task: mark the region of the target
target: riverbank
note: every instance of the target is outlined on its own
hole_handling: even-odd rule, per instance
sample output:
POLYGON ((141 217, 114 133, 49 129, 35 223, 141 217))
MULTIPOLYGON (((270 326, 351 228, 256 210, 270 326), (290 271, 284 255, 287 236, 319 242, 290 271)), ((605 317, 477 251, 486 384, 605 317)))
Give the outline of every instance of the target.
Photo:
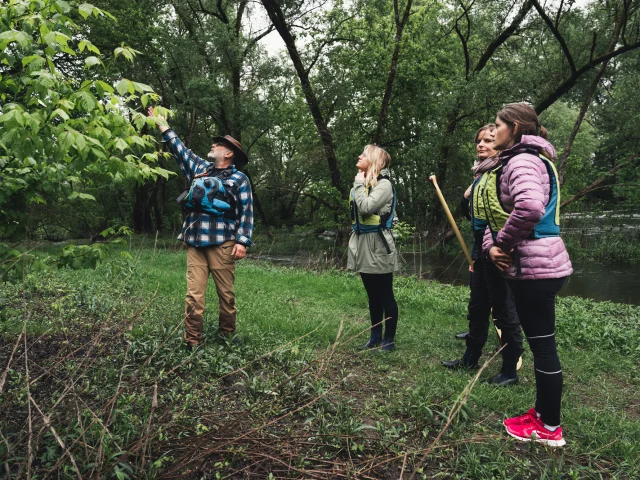
MULTIPOLYGON (((593 262, 606 265, 640 265, 640 212, 633 210, 624 211, 605 211, 563 214, 561 218, 562 235, 572 260, 579 262, 593 262)), ((317 234, 310 228, 297 227, 291 231, 274 231, 271 241, 258 227, 255 238, 260 254, 280 256, 300 255, 315 256, 319 253, 328 252, 340 258, 344 254, 345 247, 338 244, 336 230, 317 234)), ((434 257, 443 257, 451 261, 462 252, 453 235, 443 245, 432 231, 422 231, 401 242, 401 251, 434 257)), ((459 220, 459 227, 469 249, 473 241, 469 222, 459 220)))
MULTIPOLYGON (((468 289, 399 277, 395 285, 401 316, 396 351, 390 354, 362 353, 355 347, 366 339, 368 326, 366 298, 358 276, 338 271, 317 272, 252 261, 240 262, 237 271, 239 327, 245 345, 239 347, 215 342, 215 288, 208 286, 209 307, 205 319, 206 346, 191 354, 182 349, 180 338, 185 286, 183 250, 145 248, 131 251, 133 260, 115 259, 92 270, 56 270, 28 275, 22 284, 3 284, 1 297, 0 368, 10 363, 2 388, 0 458, 11 476, 23 476, 27 470, 29 445, 32 449, 31 472, 74 478, 76 465, 82 476, 145 478, 175 475, 191 478, 408 478, 415 471, 415 478, 637 478, 640 474, 640 407, 637 393, 640 387, 640 307, 567 298, 558 301, 558 343, 566 381, 563 403, 563 425, 568 444, 562 451, 514 441, 505 434, 501 419, 527 410, 533 402, 534 380, 530 354, 525 354, 518 387, 498 389, 477 382, 458 413, 447 420, 473 379, 473 373, 443 371, 439 360, 459 356, 465 347, 453 335, 464 328, 468 289), (41 411, 51 422, 43 423, 41 411)), ((499 367, 494 360, 480 375, 480 381, 494 374, 499 367)), ((487 361, 497 342, 491 337, 482 361, 487 361)))
MULTIPOLYGON (((574 273, 560 291, 560 296, 577 296, 590 299, 640 305, 640 236, 633 232, 626 236, 619 231, 601 231, 599 235, 586 235, 577 227, 563 235, 573 263, 574 273)), ((250 257, 281 265, 308 268, 321 271, 337 267, 346 267, 346 247, 337 245, 335 239, 318 237, 309 232, 305 234, 279 232, 270 243, 267 238, 258 234, 256 238, 256 247, 249 251, 250 257)), ((468 267, 459 245, 455 240, 442 247, 429 247, 426 241, 421 242, 415 239, 400 245, 401 257, 400 275, 458 285, 468 285, 468 267)))

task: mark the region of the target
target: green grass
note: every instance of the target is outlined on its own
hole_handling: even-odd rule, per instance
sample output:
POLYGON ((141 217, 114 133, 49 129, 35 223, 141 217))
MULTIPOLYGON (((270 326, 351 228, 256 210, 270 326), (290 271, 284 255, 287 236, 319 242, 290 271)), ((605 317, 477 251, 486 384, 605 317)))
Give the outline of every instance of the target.
MULTIPOLYGON (((0 470, 5 477, 22 478, 29 473, 77 479, 74 461, 83 477, 126 478, 156 478, 173 475, 183 478, 397 478, 416 474, 415 478, 640 478, 640 366, 640 307, 568 298, 558 300, 557 315, 559 350, 564 372, 563 425, 568 445, 560 451, 514 441, 505 433, 500 421, 532 407, 535 389, 531 358, 527 352, 518 387, 501 390, 476 382, 465 405, 438 441, 434 443, 459 395, 474 377, 470 373, 445 371, 438 362, 461 355, 464 346, 453 335, 464 328, 468 289, 398 277, 394 285, 400 312, 396 351, 390 354, 360 352, 356 347, 366 339, 368 325, 366 296, 358 276, 340 271, 315 272, 244 260, 237 267, 238 329, 245 342, 240 348, 216 341, 216 290, 210 281, 205 319, 206 346, 191 355, 183 350, 180 340, 185 288, 185 253, 167 241, 156 248, 131 245, 132 260, 115 259, 92 270, 52 269, 27 275, 22 282, 3 284, 0 291, 0 374, 9 366, 0 397, 0 470)), ((481 379, 494 375, 499 365, 493 361, 481 375, 481 379)), ((490 338, 482 360, 488 360, 497 343, 490 338)))

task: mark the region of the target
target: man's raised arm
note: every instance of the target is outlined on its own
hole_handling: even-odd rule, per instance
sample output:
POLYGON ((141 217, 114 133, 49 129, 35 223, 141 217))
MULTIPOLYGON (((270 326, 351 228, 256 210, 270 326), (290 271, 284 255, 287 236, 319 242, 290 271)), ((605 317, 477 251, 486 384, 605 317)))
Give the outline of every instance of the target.
POLYGON ((170 150, 184 174, 188 182, 192 181, 194 176, 205 171, 210 163, 193 153, 192 150, 188 149, 173 130, 166 124, 166 119, 161 115, 154 115, 153 107, 148 107, 148 116, 161 120, 164 124, 157 123, 158 128, 162 134, 164 142, 168 144, 170 150))

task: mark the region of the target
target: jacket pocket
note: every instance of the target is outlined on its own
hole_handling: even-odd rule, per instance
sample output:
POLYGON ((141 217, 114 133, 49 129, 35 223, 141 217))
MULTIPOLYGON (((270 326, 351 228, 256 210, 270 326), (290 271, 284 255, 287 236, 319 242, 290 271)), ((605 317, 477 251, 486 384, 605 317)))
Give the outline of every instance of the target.
POLYGON ((392 234, 386 230, 377 233, 377 239, 380 246, 380 254, 391 255, 396 253, 395 244, 392 234))

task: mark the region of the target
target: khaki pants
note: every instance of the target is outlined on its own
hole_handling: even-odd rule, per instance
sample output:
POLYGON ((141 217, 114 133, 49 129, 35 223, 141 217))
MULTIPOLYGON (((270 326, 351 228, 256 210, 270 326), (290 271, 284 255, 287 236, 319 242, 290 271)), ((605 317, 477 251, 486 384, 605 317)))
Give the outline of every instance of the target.
POLYGON ((187 246, 187 285, 184 340, 192 345, 202 342, 203 322, 203 316, 205 304, 205 296, 209 274, 213 277, 215 283, 219 301, 219 321, 218 332, 223 335, 230 335, 234 333, 236 328, 236 308, 234 287, 235 273, 235 264, 232 253, 235 242, 229 241, 217 246, 198 248, 191 246, 187 246))

